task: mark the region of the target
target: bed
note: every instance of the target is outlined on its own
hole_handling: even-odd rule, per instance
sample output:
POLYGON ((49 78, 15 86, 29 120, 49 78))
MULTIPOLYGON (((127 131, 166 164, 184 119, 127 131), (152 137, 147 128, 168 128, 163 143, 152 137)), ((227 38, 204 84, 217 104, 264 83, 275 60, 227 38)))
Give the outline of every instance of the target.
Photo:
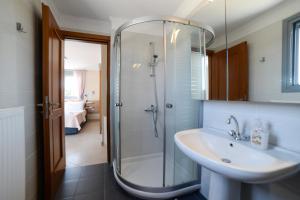
POLYGON ((64 108, 65 110, 65 134, 68 135, 76 134, 79 132, 86 121, 86 118, 87 112, 85 109, 85 102, 83 101, 66 101, 65 104, 64 108))

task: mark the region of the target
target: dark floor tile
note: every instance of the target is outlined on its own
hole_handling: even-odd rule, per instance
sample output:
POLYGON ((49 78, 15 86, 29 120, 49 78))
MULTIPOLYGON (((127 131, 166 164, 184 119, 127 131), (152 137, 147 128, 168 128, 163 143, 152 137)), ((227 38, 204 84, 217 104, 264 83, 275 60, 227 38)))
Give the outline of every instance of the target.
POLYGON ((92 192, 94 193, 90 193, 81 195, 76 195, 74 198, 74 200, 102 200, 104 199, 103 194, 102 192, 92 192))
POLYGON ((208 200, 201 194, 199 193, 201 192, 197 192, 195 195, 197 196, 199 200, 208 200))
POLYGON ((107 164, 100 164, 98 165, 94 165, 82 167, 80 177, 80 179, 85 178, 94 177, 103 178, 104 176, 104 168, 105 168, 107 164))
MULTIPOLYGON (((118 185, 114 177, 113 168, 107 164, 99 164, 101 165, 96 165, 77 168, 70 168, 66 169, 64 183, 63 181, 58 194, 59 200, 65 199, 74 200, 141 200, 141 199, 131 196, 118 185)), ((191 194, 171 199, 173 200, 207 200, 197 192, 191 194)))
POLYGON ((104 181, 103 179, 99 179, 97 176, 92 178, 92 177, 84 179, 80 179, 78 182, 76 191, 75 193, 76 195, 81 194, 94 193, 96 192, 104 194, 104 181))
POLYGON ((104 176, 105 190, 113 189, 117 188, 121 188, 120 187, 114 177, 113 167, 112 167, 108 165, 107 165, 104 170, 104 176))
POLYGON ((121 189, 116 189, 108 191, 105 191, 104 194, 104 200, 139 200, 139 199, 135 197, 130 195, 122 189, 120 188, 121 189))
POLYGON ((75 193, 77 184, 77 180, 70 180, 68 181, 64 181, 60 186, 56 195, 56 198, 59 199, 68 198, 72 197, 75 193))
POLYGON ((190 194, 189 194, 181 196, 180 196, 174 199, 181 200, 206 200, 206 198, 202 196, 199 192, 195 192, 190 194))
POLYGON ((104 170, 104 200, 137 200, 139 199, 135 197, 130 195, 119 186, 114 177, 113 170, 113 169, 111 166, 107 165, 104 170))
POLYGON ((64 173, 63 180, 64 178, 64 181, 79 179, 81 171, 82 168, 80 167, 77 167, 73 168, 67 168, 64 173))
POLYGON ((60 197, 61 198, 57 197, 56 198, 55 200, 74 200, 74 197, 64 197, 66 198, 60 197))

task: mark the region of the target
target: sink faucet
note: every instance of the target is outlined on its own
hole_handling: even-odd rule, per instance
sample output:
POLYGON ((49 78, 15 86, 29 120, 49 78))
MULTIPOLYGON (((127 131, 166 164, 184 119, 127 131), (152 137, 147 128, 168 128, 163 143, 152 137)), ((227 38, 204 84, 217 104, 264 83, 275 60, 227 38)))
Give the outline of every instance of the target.
POLYGON ((250 137, 248 136, 242 135, 239 130, 239 125, 237 119, 232 115, 228 118, 227 123, 227 124, 231 124, 232 119, 233 120, 235 125, 235 130, 231 130, 227 133, 231 136, 236 140, 239 141, 249 141, 250 139, 250 137))

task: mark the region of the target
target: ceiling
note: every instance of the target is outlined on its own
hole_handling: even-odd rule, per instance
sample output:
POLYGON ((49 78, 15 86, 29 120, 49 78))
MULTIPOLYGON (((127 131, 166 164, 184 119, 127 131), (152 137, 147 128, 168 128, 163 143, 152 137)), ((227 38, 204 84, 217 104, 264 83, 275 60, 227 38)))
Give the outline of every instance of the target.
POLYGON ((155 15, 172 15, 177 8, 177 7, 182 0, 53 0, 56 7, 59 11, 66 14, 88 18, 92 19, 105 20, 109 20, 109 17, 123 18, 127 19, 139 17, 144 16, 155 15))
POLYGON ((79 70, 99 70, 99 65, 101 62, 101 45, 99 44, 89 43, 80 41, 72 40, 66 40, 64 44, 65 54, 65 61, 64 65, 65 69, 79 70))
MULTIPOLYGON (((55 7, 63 14, 92 19, 97 20, 108 20, 111 18, 123 18, 128 19, 145 16, 174 16, 187 18, 207 24, 213 27, 217 35, 224 33, 224 0, 146 0, 71 0, 53 0, 55 7)), ((240 25, 249 21, 258 15, 275 6, 284 1, 285 0, 228 0, 228 19, 229 27, 233 29, 240 25)))
MULTIPOLYGON (((227 0, 227 18, 228 26, 229 30, 237 28, 238 26, 247 22, 251 20, 259 15, 275 6, 284 1, 285 0, 227 0)), ((225 8, 224 10, 225 5, 224 0, 214 0, 214 3, 208 4, 204 7, 199 10, 192 18, 197 21, 200 21, 213 27, 216 33, 224 32, 225 14, 225 8)))

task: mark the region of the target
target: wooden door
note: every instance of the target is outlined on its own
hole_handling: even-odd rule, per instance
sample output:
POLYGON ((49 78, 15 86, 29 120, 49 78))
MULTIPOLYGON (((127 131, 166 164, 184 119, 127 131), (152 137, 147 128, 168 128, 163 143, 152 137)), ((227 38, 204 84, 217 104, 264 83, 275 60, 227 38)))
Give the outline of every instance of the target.
MULTIPOLYGON (((239 44, 228 49, 229 56, 229 77, 228 82, 229 84, 228 99, 232 101, 236 100, 237 101, 248 101, 248 81, 249 77, 248 70, 248 55, 247 42, 243 42, 239 44)), ((210 92, 209 100, 226 100, 226 54, 226 50, 222 50, 215 53, 210 53, 209 66, 209 94, 210 92)))
POLYGON ((63 39, 59 28, 48 6, 42 5, 42 12, 43 34, 43 103, 44 141, 44 164, 45 192, 44 190, 45 199, 53 199, 65 168, 65 158, 64 125, 64 81, 63 58, 63 39))
POLYGON ((248 53, 247 42, 243 42, 229 49, 229 97, 228 99, 232 101, 247 101, 248 99, 248 53))
POLYGON ((209 65, 210 76, 209 79, 209 86, 210 94, 209 99, 212 100, 226 100, 226 52, 227 51, 223 50, 218 52, 210 54, 211 57, 209 65))

